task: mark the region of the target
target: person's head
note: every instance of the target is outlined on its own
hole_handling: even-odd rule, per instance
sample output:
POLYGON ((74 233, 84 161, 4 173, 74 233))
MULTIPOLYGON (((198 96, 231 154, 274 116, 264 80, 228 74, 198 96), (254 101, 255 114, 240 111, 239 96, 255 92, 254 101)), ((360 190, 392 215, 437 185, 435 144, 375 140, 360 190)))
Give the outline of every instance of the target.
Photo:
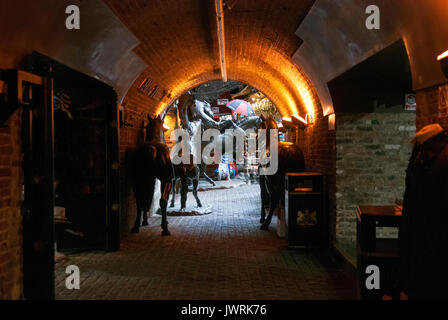
POLYGON ((441 124, 433 124, 426 126, 419 131, 417 132, 416 136, 412 141, 413 144, 418 145, 424 144, 427 141, 443 132, 445 130, 439 125, 441 124))

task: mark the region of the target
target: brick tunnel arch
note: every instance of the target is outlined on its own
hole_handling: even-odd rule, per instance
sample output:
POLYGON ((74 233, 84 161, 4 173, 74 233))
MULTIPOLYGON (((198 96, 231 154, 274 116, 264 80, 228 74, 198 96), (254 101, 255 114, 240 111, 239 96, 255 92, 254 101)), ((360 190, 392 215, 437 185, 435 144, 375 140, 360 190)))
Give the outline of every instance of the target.
MULTIPOLYGON (((297 78, 296 82, 301 84, 295 88, 292 81, 285 79, 259 77, 259 74, 248 68, 246 70, 242 69, 235 72, 229 72, 229 81, 237 81, 250 86, 261 92, 274 104, 281 115, 287 117, 294 114, 301 115, 304 119, 307 114, 318 114, 321 112, 319 99, 315 90, 310 83, 308 79, 297 69, 297 78)), ((203 73, 190 81, 179 79, 179 83, 175 85, 171 93, 170 97, 159 103, 155 107, 154 114, 163 114, 168 107, 183 93, 203 84, 217 80, 222 80, 217 74, 203 73)), ((148 77, 141 75, 132 86, 137 86, 148 77)), ((271 73, 275 73, 274 68, 271 73)), ((129 100, 133 97, 127 97, 129 100)))
MULTIPOLYGON (((145 103, 151 112, 159 113, 183 92, 208 81, 220 79, 220 60, 215 10, 212 1, 197 1, 193 0, 177 1, 160 6, 154 3, 137 3, 130 1, 107 0, 106 3, 116 15, 142 43, 133 50, 148 66, 137 78, 127 93, 124 102, 145 103), (140 94, 137 86, 148 77, 154 85, 157 85, 159 92, 148 98, 140 94)), ((225 51, 228 79, 244 82, 264 92, 277 107, 283 116, 300 115, 304 118, 307 113, 321 113, 318 95, 311 82, 291 57, 303 42, 294 33, 313 5, 315 0, 287 1, 279 5, 271 1, 252 3, 248 1, 225 1, 226 5, 224 12, 225 26, 225 51)))
MULTIPOLYGON (((264 62, 260 63, 256 62, 251 65, 243 66, 236 68, 230 68, 228 72, 229 80, 238 81, 249 85, 264 93, 276 106, 282 116, 301 115, 304 119, 307 114, 321 115, 323 111, 320 106, 320 101, 316 91, 311 82, 301 70, 288 58, 283 56, 280 63, 285 63, 277 69, 273 62, 264 62)), ((139 86, 147 79, 151 79, 152 70, 145 70, 134 82, 123 100, 125 105, 128 101, 138 101, 145 100, 149 113, 154 114, 160 114, 175 100, 183 93, 195 87, 208 82, 221 79, 220 75, 213 71, 201 70, 195 74, 181 74, 178 78, 174 79, 168 90, 163 94, 159 102, 154 99, 149 99, 139 90, 139 86)), ((274 57, 281 56, 278 52, 274 57)), ((280 61, 277 59, 271 59, 274 61, 280 61)), ((183 72, 181 68, 179 72, 183 72)))

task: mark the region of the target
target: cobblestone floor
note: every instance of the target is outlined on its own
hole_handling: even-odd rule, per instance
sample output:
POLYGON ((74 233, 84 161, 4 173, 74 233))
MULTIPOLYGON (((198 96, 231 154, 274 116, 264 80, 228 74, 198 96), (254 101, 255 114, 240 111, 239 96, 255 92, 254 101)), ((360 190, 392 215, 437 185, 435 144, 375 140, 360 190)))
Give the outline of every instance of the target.
MULTIPOLYGON (((198 193, 203 204, 212 204, 214 212, 208 215, 198 216, 169 217, 170 237, 161 237, 160 216, 150 218, 148 227, 142 227, 140 234, 130 234, 123 239, 120 252, 89 252, 72 254, 56 264, 56 299, 232 299, 264 300, 277 299, 287 300, 304 299, 355 299, 355 288, 352 280, 337 266, 323 257, 318 251, 287 249, 285 240, 278 238, 275 232, 276 220, 274 220, 269 231, 259 231, 259 188, 256 184, 225 190, 217 190, 198 193), (65 288, 65 266, 75 263, 81 270, 81 284, 79 290, 69 290, 65 288)), ((190 192, 187 201, 194 201, 190 192)))

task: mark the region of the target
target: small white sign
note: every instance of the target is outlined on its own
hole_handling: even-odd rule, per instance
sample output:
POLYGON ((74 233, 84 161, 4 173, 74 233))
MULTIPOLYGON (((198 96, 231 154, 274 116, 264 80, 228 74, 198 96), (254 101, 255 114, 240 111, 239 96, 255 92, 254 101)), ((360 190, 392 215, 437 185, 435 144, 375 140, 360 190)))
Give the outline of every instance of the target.
POLYGON ((405 99, 405 110, 410 111, 416 111, 417 105, 416 98, 416 94, 406 94, 405 99))
POLYGON ((229 99, 217 99, 217 104, 220 105, 226 105, 229 101, 229 99))

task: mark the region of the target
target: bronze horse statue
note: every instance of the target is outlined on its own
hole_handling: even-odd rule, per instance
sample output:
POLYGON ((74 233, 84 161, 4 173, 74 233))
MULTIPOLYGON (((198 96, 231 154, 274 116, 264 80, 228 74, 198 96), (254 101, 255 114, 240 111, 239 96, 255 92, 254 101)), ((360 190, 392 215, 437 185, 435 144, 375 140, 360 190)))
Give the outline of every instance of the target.
POLYGON ((163 120, 158 116, 153 118, 148 116, 149 123, 146 128, 146 141, 138 146, 132 155, 131 163, 132 185, 136 200, 137 214, 134 226, 131 230, 132 233, 138 233, 141 221, 142 211, 143 213, 143 226, 148 225, 147 218, 147 212, 149 211, 153 198, 156 177, 161 183, 161 192, 160 205, 162 216, 162 235, 165 236, 169 235, 166 209, 173 178, 173 166, 170 157, 170 152, 168 147, 165 143, 164 137, 163 120))
MULTIPOLYGON (((274 211, 274 209, 284 202, 285 196, 285 173, 290 172, 305 172, 306 170, 304 157, 303 153, 297 145, 292 143, 278 141, 278 169, 276 173, 272 175, 259 175, 259 180, 261 192, 261 199, 262 203, 261 208, 261 216, 260 223, 262 223, 261 230, 268 230, 274 211), (265 207, 269 206, 269 212, 267 218, 266 217, 265 207)), ((270 151, 270 129, 279 129, 275 120, 271 115, 267 118, 261 116, 263 121, 259 128, 267 130, 266 151, 267 155, 270 151)))

